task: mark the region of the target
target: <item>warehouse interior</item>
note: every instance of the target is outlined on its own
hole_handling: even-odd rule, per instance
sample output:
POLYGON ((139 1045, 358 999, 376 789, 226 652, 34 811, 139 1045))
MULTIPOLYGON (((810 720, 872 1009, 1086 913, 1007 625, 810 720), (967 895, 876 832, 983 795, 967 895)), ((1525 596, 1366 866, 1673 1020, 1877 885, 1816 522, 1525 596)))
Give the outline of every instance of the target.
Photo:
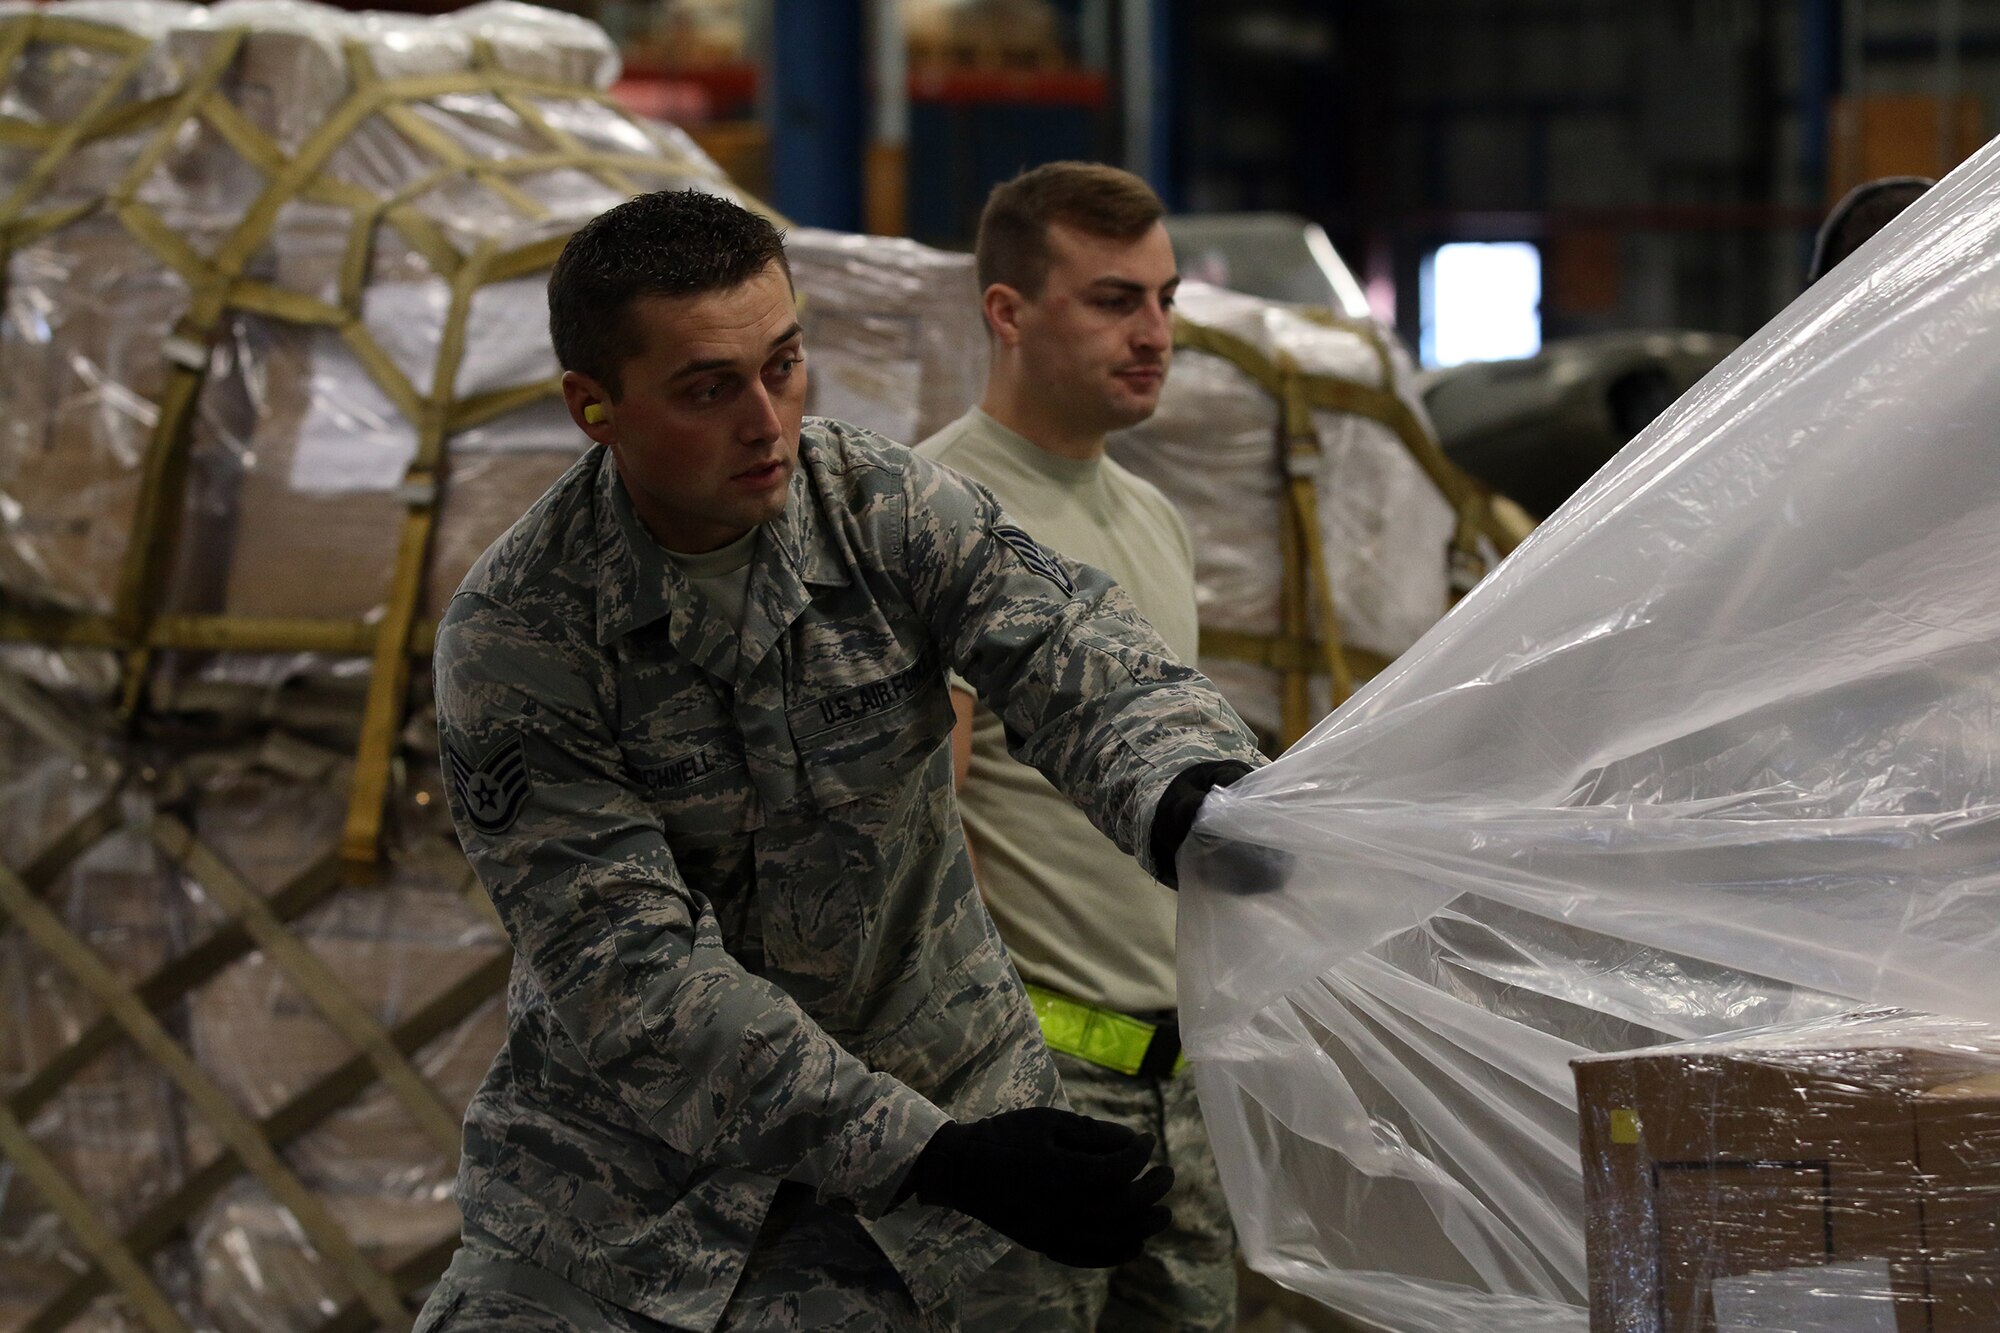
MULTIPOLYGON (((0 0, 0 1333, 366 1333, 465 1313, 468 1107, 559 1018, 467 814, 468 793, 497 776, 514 817, 546 778, 443 739, 446 621, 582 460, 622 476, 548 330, 550 274, 591 220, 656 191, 718 196, 781 230, 805 414, 901 453, 993 413, 1008 346, 976 246, 993 192, 1048 163, 1106 163, 1151 189, 1175 277, 1139 299, 1162 342, 1146 408, 1094 432, 1082 457, 1172 512, 1188 586, 1186 661, 1255 755, 1211 788, 1163 876, 1166 1007, 1049 996, 986 881, 953 729, 963 665, 917 656, 776 710, 801 746, 814 716, 930 713, 888 758, 800 748, 798 779, 677 847, 676 791, 758 758, 741 735, 625 767, 670 862, 750 864, 785 800, 835 804, 923 770, 1017 969, 1012 999, 1049 1048, 1198 1098, 1228 1235, 1205 1324, 1164 1304, 1180 1277, 1137 1268, 1139 1317, 1023 1308, 1010 1328, 1211 1328, 1239 1333, 1974 1333, 2000 1324, 2000 626, 1984 574, 2000 551, 2000 0, 403 0, 0 0), (1076 1034, 1095 1023, 1139 1031, 1128 1069, 1076 1034)), ((586 1236, 587 1262, 509 1251, 575 1298, 566 1327, 749 1328, 726 1303, 674 1304, 736 1201, 635 1217, 616 1161, 594 1161, 532 1202, 586 1236)), ((1026 520, 997 539, 1074 598, 1070 556, 1026 520)), ((910 1267, 895 1291, 970 1333, 972 1273, 931 1291, 910 1267)), ((911 1184, 855 1225, 897 1265, 896 1213, 950 1213, 911 1184)), ((697 1151, 636 1173, 732 1183, 759 1172, 697 1151)), ((655 527, 668 598, 706 585, 655 527)), ((766 1174, 791 1207, 818 1182, 792 1161, 766 1174)), ((1151 809, 1096 823, 1114 841, 1162 826, 1151 809)))

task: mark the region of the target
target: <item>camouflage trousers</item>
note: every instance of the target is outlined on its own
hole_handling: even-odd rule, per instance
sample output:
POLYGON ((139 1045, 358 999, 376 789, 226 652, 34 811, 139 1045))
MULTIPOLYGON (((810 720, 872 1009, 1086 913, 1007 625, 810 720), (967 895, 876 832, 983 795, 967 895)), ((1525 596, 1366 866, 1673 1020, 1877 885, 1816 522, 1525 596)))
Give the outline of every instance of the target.
POLYGON ((963 1333, 1224 1333, 1236 1323, 1235 1237, 1190 1076, 1158 1078, 1128 1076, 1058 1052, 1053 1055, 1072 1108, 1157 1137, 1154 1162, 1172 1165, 1177 1181, 1166 1201, 1174 1216, 1171 1227, 1148 1244, 1140 1258, 1116 1269, 1073 1269, 1017 1246, 972 1284, 957 1302, 963 1333))
MULTIPOLYGON (((953 1333, 957 1326, 949 1311, 925 1312, 918 1307, 889 1261, 852 1217, 814 1204, 804 1189, 783 1186, 718 1325, 716 1333, 791 1333, 796 1330, 831 1330, 840 1333, 953 1333)), ((657 1322, 588 1294, 471 1229, 425 1306, 413 1333, 678 1333, 677 1326, 657 1322)))

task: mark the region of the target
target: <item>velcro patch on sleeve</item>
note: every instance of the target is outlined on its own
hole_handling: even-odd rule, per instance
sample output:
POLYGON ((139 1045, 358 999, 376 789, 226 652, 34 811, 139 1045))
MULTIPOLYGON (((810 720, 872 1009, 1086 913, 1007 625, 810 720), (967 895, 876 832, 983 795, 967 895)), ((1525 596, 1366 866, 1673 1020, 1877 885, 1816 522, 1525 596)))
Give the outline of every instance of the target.
POLYGON ((524 744, 517 733, 508 735, 477 763, 470 762, 457 747, 447 744, 445 748, 454 792, 460 810, 479 833, 491 835, 505 831, 517 819, 530 791, 524 744))
POLYGON ((1011 548, 1031 571, 1051 581, 1069 597, 1075 594, 1075 586, 1060 563, 1049 551, 1024 531, 1011 525, 1001 525, 992 530, 993 536, 1011 548))

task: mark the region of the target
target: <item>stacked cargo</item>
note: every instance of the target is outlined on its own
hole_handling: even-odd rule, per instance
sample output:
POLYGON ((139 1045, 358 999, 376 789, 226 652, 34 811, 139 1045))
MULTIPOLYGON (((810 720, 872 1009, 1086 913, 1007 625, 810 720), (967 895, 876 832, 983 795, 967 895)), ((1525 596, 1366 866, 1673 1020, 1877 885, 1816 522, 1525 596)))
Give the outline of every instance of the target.
POLYGON ((1196 550, 1203 668, 1275 752, 1288 745, 1436 622, 1459 592, 1518 540, 1487 494, 1442 458, 1412 385, 1413 365, 1391 331, 1379 326, 1192 283, 1180 288, 1174 365, 1154 418, 1112 440, 1112 456, 1164 490, 1189 522, 1196 550))
POLYGON ((311 1328, 344 1318, 398 1328, 454 1243, 457 1117, 499 1045, 506 947, 452 840, 428 727, 359 657, 405 654, 476 554, 574 460, 583 444, 561 407, 543 323, 544 270, 577 224, 640 188, 728 184, 677 134, 627 118, 601 96, 615 62, 592 25, 526 6, 486 5, 440 21, 349 15, 305 4, 79 4, 0 9, 8 130, 0 177, 11 241, 0 347, 0 617, 11 640, 0 685, 0 817, 6 829, 1 1122, 0 1326, 311 1328), (365 796, 371 883, 347 888, 338 848, 365 796))
POLYGON ((912 241, 797 228, 786 237, 810 359, 808 411, 869 429, 902 443, 915 444, 964 412, 984 391, 988 351, 971 256, 937 250, 912 241))

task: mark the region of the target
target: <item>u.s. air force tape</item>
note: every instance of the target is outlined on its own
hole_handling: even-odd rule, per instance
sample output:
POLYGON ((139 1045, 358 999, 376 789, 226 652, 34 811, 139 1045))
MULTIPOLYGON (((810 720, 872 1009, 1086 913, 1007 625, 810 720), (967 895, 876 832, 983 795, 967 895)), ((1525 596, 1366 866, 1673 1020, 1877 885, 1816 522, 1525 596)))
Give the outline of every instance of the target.
POLYGON ((505 831, 517 819, 530 790, 523 742, 518 733, 510 733, 476 763, 470 761, 457 745, 448 743, 444 746, 457 805, 477 831, 490 835, 505 831))
POLYGON ((1075 586, 1058 561, 1043 547, 1024 531, 1011 525, 1003 525, 993 528, 993 535, 1013 550, 1030 570, 1054 583, 1067 595, 1075 595, 1075 586))

